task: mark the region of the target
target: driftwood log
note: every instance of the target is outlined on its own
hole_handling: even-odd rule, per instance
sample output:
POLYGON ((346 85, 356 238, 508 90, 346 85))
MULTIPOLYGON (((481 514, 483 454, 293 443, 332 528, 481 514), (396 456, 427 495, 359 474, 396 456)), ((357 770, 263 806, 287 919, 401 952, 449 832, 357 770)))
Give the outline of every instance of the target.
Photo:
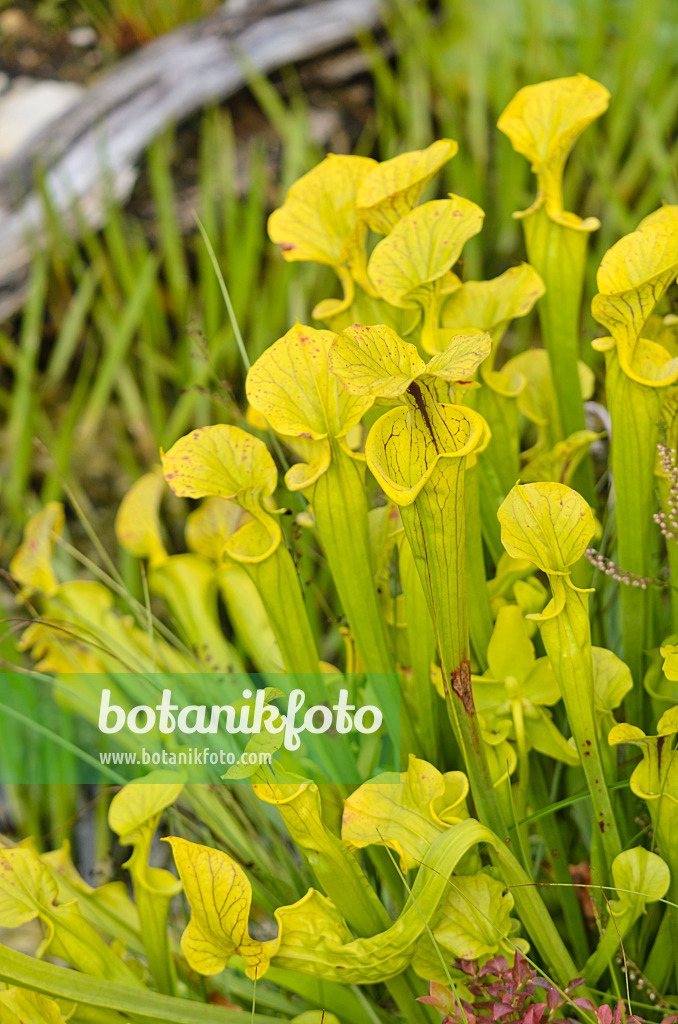
POLYGON ((150 43, 99 77, 69 110, 52 121, 18 153, 0 165, 0 322, 21 306, 32 255, 44 245, 46 236, 44 202, 35 180, 39 173, 52 205, 72 232, 83 219, 95 228, 103 225, 107 197, 112 193, 122 202, 130 193, 136 177, 135 164, 148 145, 167 125, 179 122, 213 102, 231 97, 247 82, 248 68, 267 74, 287 64, 321 55, 352 40, 358 30, 377 27, 380 17, 378 0, 230 0, 215 15, 181 28, 150 43))

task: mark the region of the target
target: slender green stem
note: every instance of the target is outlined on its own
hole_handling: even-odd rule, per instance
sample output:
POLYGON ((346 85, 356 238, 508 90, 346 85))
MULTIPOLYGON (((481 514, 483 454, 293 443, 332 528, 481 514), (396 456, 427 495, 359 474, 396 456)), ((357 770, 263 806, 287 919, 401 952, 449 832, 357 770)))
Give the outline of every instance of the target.
POLYGON ((480 491, 479 468, 477 464, 466 469, 466 494, 465 498, 466 516, 466 579, 468 599, 470 639, 472 649, 479 673, 487 670, 487 651, 494 626, 487 586, 480 514, 480 491))
POLYGON ((320 660, 315 638, 308 616, 298 576, 291 555, 282 542, 271 556, 260 562, 242 564, 257 587, 279 646, 285 670, 289 672, 314 674, 318 672, 320 660))
POLYGON ((430 478, 413 503, 401 509, 402 519, 432 614, 443 674, 448 712, 455 736, 463 753, 478 817, 506 840, 508 834, 490 774, 473 697, 471 682, 467 596, 466 585, 464 485, 465 471, 462 459, 441 459, 430 478))
POLYGON ((439 701, 431 680, 431 665, 435 657, 436 639, 432 620, 426 598, 409 543, 405 537, 399 549, 399 570, 405 605, 410 653, 410 663, 416 691, 417 713, 416 725, 425 758, 435 765, 439 756, 437 705, 439 701))
MULTIPOLYGON (((568 866, 569 861, 567 847, 564 841, 558 814, 545 814, 538 820, 538 826, 550 855, 549 859, 558 885, 557 890, 568 931, 572 948, 577 951, 579 964, 589 948, 588 940, 582 918, 581 906, 576 894, 568 866)), ((538 755, 531 758, 530 786, 531 802, 535 808, 548 808, 550 801, 544 777, 542 764, 538 755)))
MULTIPOLYGON (((622 371, 615 349, 608 352, 606 357, 608 405, 612 420, 612 470, 615 488, 615 514, 617 533, 617 561, 621 573, 632 573, 642 577, 653 577, 656 534, 653 521, 656 447, 663 389, 650 388, 629 379, 622 371)), ((652 628, 652 590, 622 583, 620 587, 620 603, 623 658, 632 673, 634 685, 625 702, 629 720, 642 729, 650 724, 645 721, 644 652, 656 645, 652 628)))
POLYGON ((391 735, 397 736, 399 731, 399 712, 393 697, 398 688, 394 660, 390 650, 381 609, 377 596, 368 525, 368 507, 364 481, 364 466, 349 456, 335 443, 330 464, 312 487, 310 497, 321 540, 336 589, 353 634, 361 661, 369 676, 369 687, 375 695, 391 735))
POLYGON ((258 592, 251 579, 243 568, 235 562, 224 562, 217 578, 219 589, 235 634, 257 671, 263 674, 279 672, 282 666, 276 641, 258 592))
POLYGON ((332 461, 327 469, 313 486, 311 500, 321 540, 341 603, 346 614, 362 661, 368 672, 381 673, 393 672, 395 668, 376 591, 375 580, 368 525, 368 507, 364 480, 365 472, 364 465, 347 455, 338 445, 334 445, 332 461))
POLYGON ((608 789, 596 726, 593 699, 593 674, 588 607, 588 594, 576 591, 560 577, 553 576, 551 580, 555 601, 563 600, 563 609, 553 617, 541 621, 542 639, 560 687, 569 722, 581 760, 591 799, 594 815, 594 828, 599 830, 605 861, 603 882, 607 884, 612 861, 621 851, 621 842, 608 789))
MULTIPOLYGON (((585 422, 578 368, 579 352, 579 320, 589 232, 567 227, 552 220, 546 212, 545 205, 522 219, 529 262, 541 276, 546 286, 546 293, 539 301, 538 308, 544 344, 549 356, 557 400, 560 424, 564 438, 584 428, 585 422)), ((592 467, 589 459, 585 459, 575 474, 576 487, 590 503, 593 499, 594 491, 592 467)))
MULTIPOLYGON (((526 816, 530 772, 529 753, 526 738, 522 702, 521 698, 511 699, 511 707, 518 754, 518 765, 519 771, 518 782, 515 788, 514 803, 516 821, 522 821, 526 816)), ((530 870, 529 844, 528 829, 526 824, 518 825, 516 829, 524 865, 526 870, 530 870)))
MULTIPOLYGON (((314 702, 321 704, 327 700, 328 691, 320 669, 320 661, 314 634, 308 617, 298 576, 291 555, 282 542, 272 555, 260 562, 243 564, 258 590, 278 644, 285 669, 289 674, 302 677, 298 680, 314 702)), ((346 736, 336 735, 329 744, 326 737, 309 734, 309 741, 330 779, 337 779, 342 783, 359 782, 355 760, 348 745, 346 736)))

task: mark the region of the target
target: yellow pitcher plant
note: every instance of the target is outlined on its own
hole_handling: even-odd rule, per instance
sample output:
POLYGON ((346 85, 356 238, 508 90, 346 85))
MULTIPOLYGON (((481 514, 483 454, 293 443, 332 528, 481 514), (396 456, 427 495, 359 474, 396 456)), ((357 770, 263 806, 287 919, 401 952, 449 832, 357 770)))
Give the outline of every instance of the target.
MULTIPOLYGON (((622 571, 647 581, 655 576, 654 477, 662 399, 666 388, 678 379, 678 349, 674 328, 655 313, 656 307, 678 274, 678 218, 675 207, 665 207, 646 218, 636 231, 619 240, 604 256, 597 274, 598 293, 592 301, 593 316, 610 332, 610 337, 596 340, 593 347, 605 353, 608 404, 612 421, 612 469, 616 495, 617 563, 622 571)), ((652 594, 640 586, 621 586, 620 599, 624 656, 636 684, 630 702, 634 719, 645 725, 641 683, 644 672, 643 650, 652 646, 652 594)))
POLYGON ((375 422, 366 441, 367 464, 388 498, 397 504, 433 618, 451 722, 465 762, 478 812, 501 834, 505 829, 490 777, 474 705, 471 682, 465 572, 464 477, 466 458, 486 445, 489 433, 485 420, 471 409, 438 400, 441 393, 445 399, 451 386, 463 388, 492 347, 488 334, 478 331, 459 332, 446 349, 424 364, 414 345, 403 342, 388 326, 348 328, 335 343, 330 356, 330 365, 350 393, 398 404, 375 422))
MULTIPOLYGON (((510 140, 514 149, 528 159, 537 179, 537 198, 527 210, 514 214, 522 222, 529 262, 540 275, 546 287, 546 294, 539 307, 543 337, 553 370, 561 428, 565 437, 584 429, 585 425, 579 394, 577 366, 579 351, 579 320, 588 236, 600 226, 596 217, 581 218, 563 208, 563 176, 566 162, 578 138, 588 125, 607 110, 610 94, 604 86, 582 74, 524 87, 516 94, 500 117, 497 126, 510 140)), ((589 497, 592 487, 591 473, 584 476, 589 497)))
POLYGON ((606 779, 595 716, 594 681, 587 591, 579 590, 571 580, 572 567, 582 557, 594 531, 594 519, 590 508, 578 493, 564 485, 553 483, 515 485, 499 511, 502 528, 502 541, 509 555, 515 558, 526 558, 549 577, 553 597, 543 612, 533 617, 539 622, 543 642, 558 682, 590 793, 594 816, 594 822, 604 853, 603 872, 621 851, 621 842, 606 779))

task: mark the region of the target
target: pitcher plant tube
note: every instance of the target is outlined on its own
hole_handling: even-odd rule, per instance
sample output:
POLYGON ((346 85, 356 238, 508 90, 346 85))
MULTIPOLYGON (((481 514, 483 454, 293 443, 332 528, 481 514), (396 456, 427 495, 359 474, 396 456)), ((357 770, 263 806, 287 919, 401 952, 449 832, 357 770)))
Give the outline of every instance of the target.
POLYGON ((513 558, 526 558, 549 577, 553 597, 542 613, 532 616, 539 623, 544 646, 559 685, 576 745, 588 785, 595 822, 604 852, 600 876, 607 877, 607 867, 621 851, 621 842, 606 780, 595 714, 593 665, 588 608, 588 592, 576 588, 571 580, 571 567, 583 556, 594 530, 594 518, 590 508, 578 493, 561 483, 515 485, 500 510, 503 545, 513 558))
POLYGON ((349 392, 399 404, 375 421, 366 441, 367 464, 388 498, 399 506, 404 527, 424 589, 434 623, 451 723, 466 765, 478 813, 498 835, 505 835, 505 827, 490 775, 474 704, 471 683, 467 600, 466 596, 464 478, 466 457, 487 444, 489 431, 483 418, 472 410, 439 400, 441 391, 446 398, 450 385, 462 388, 491 349, 490 335, 479 331, 460 332, 444 351, 425 364, 414 346, 403 341, 387 326, 348 328, 334 344, 330 357, 331 366, 349 392))
MULTIPOLYGON (((593 347, 605 353, 607 394, 613 433, 611 460, 615 491, 615 518, 617 538, 617 563, 622 571, 646 580, 656 576, 657 531, 654 526, 654 472, 661 417, 661 407, 666 388, 678 379, 678 351, 674 328, 654 312, 678 274, 678 217, 675 207, 665 207, 646 218, 636 230, 619 241, 605 254, 597 274, 598 293, 592 301, 593 317, 610 332, 610 337, 596 340, 593 347)), ((653 593, 641 584, 621 587, 620 600, 623 652, 636 684, 630 698, 630 711, 635 721, 646 724, 641 683, 645 667, 643 653, 654 645, 652 615, 653 593)))
MULTIPOLYGON (((577 365, 579 354, 579 325, 588 236, 601 225, 595 217, 581 218, 563 208, 563 176, 566 162, 579 136, 589 124, 607 110, 610 94, 604 86, 582 74, 524 87, 518 92, 499 118, 498 128, 508 136, 515 150, 527 158, 537 178, 537 197, 529 209, 513 214, 522 222, 529 263, 540 275, 547 290, 539 306, 543 338, 553 370, 561 428, 565 437, 585 428, 584 415, 579 396, 577 365)), ((589 467, 581 477, 588 499, 592 498, 593 477, 589 467)))

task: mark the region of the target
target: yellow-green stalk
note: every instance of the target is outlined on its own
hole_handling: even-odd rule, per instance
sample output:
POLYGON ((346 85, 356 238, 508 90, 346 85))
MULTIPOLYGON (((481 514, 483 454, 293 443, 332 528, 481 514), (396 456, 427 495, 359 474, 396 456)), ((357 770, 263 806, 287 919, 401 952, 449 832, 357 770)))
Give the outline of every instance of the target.
POLYGON ((601 753, 595 715, 593 666, 588 605, 588 591, 580 591, 571 581, 571 568, 583 555, 594 531, 594 518, 590 508, 578 493, 560 483, 515 485, 499 511, 503 545, 513 558, 526 558, 548 575, 553 594, 552 600, 541 614, 530 616, 539 622, 543 642, 558 682, 589 790, 594 814, 594 828, 599 830, 605 860, 599 868, 606 879, 612 861, 621 851, 621 841, 612 806, 601 753))
POLYGON ((633 721, 644 725, 644 652, 654 646, 652 623, 652 593, 647 585, 656 574, 657 531, 652 519, 655 512, 654 475, 664 390, 678 378, 678 359, 673 354, 674 344, 673 331, 653 311, 678 273, 678 207, 665 207, 645 219, 637 230, 618 241, 603 258, 597 276, 599 293, 593 298, 592 314, 610 333, 610 337, 597 340, 593 347, 605 353, 607 402, 612 422, 611 466, 615 490, 615 515, 617 539, 617 562, 621 579, 631 573, 631 583, 620 587, 621 624, 623 656, 632 673, 635 685, 628 702, 628 712, 633 721))
MULTIPOLYGON (((499 118, 498 126, 509 138, 514 148, 528 159, 537 178, 538 192, 536 201, 526 210, 513 215, 522 221, 529 262, 542 278, 547 293, 538 306, 544 342, 551 362, 561 428, 565 437, 584 429, 585 423, 578 382, 579 323, 588 236, 599 227, 599 221, 592 216, 584 220, 563 209, 563 173, 567 159, 581 132, 607 109, 610 95, 605 87, 580 73, 574 76, 527 86, 519 91, 499 118)), ((592 497, 593 479, 589 464, 577 475, 588 497, 592 497)))
POLYGON ((473 410, 440 401, 440 393, 447 395, 451 384, 468 379, 491 349, 489 335, 478 331, 458 332, 446 349, 424 364, 414 345, 406 344, 389 328, 383 325, 370 328, 353 327, 344 332, 334 345, 330 358, 332 367, 351 394, 370 395, 397 405, 374 423, 366 442, 366 457, 369 468, 390 500, 397 504, 434 623, 449 716, 464 759, 478 813, 500 836, 507 832, 492 781, 472 695, 465 562, 465 464, 467 456, 484 447, 489 438, 486 422, 473 410))

